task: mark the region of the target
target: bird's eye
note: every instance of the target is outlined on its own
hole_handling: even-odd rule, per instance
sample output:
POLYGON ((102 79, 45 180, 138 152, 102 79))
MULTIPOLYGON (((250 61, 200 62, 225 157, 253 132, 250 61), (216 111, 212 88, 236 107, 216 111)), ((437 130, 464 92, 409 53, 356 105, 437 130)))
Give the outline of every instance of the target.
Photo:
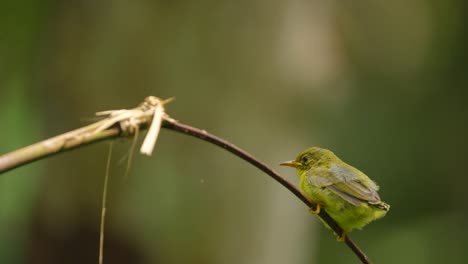
POLYGON ((308 163, 309 162, 311 158, 308 156, 303 156, 301 159, 301 163, 304 164, 308 163))

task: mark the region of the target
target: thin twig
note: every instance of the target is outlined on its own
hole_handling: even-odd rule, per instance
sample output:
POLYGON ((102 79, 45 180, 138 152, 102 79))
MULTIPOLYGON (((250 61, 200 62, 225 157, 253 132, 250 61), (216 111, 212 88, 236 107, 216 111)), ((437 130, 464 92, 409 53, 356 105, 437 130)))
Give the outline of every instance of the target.
POLYGON ((106 164, 106 168, 104 182, 102 200, 102 204, 101 209, 102 207, 101 215, 100 230, 99 251, 99 264, 103 264, 104 244, 104 234, 105 222, 107 206, 107 200, 108 184, 110 172, 110 167, 112 155, 112 152, 113 142, 111 142, 109 147, 109 151, 108 158, 106 164))
MULTIPOLYGON (((0 174, 15 168, 46 157, 105 139, 111 139, 120 136, 124 137, 129 136, 135 133, 135 129, 122 131, 122 123, 118 123, 114 120, 110 121, 103 120, 84 127, 55 137, 26 147, 0 156, 0 174), (94 133, 86 133, 83 137, 83 131, 88 131, 93 129, 94 133)), ((201 139, 221 147, 253 165, 264 172, 282 185, 290 191, 310 208, 316 208, 316 203, 312 201, 291 183, 276 172, 250 154, 225 140, 211 134, 205 131, 176 121, 167 117, 165 117, 161 127, 201 139)), ((347 235, 345 241, 346 244, 364 264, 372 263, 365 254, 347 235)), ((327 223, 336 234, 342 234, 342 230, 336 222, 322 209, 318 215, 323 221, 327 223)), ((144 120, 133 125, 138 125, 140 130, 148 127, 151 120, 146 120, 146 114, 144 120)))
MULTIPOLYGON (((290 191, 310 208, 316 208, 316 203, 310 199, 291 183, 265 164, 257 159, 249 153, 227 141, 200 129, 178 122, 164 122, 162 126, 164 128, 192 136, 216 145, 230 152, 253 165, 270 176, 279 183, 290 191)), ((364 264, 370 264, 371 262, 364 252, 346 235, 345 242, 348 246, 364 264)), ((342 234, 343 230, 341 228, 324 210, 320 210, 319 217, 321 218, 329 225, 336 234, 342 234)))

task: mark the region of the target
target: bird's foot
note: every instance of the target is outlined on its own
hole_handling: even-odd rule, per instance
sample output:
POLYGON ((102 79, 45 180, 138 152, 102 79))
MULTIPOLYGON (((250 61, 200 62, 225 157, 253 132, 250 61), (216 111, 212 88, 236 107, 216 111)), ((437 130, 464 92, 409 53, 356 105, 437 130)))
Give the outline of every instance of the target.
POLYGON ((346 238, 346 231, 343 231, 341 235, 337 237, 337 241, 342 242, 344 242, 346 238))
POLYGON ((316 208, 310 208, 308 209, 312 214, 317 215, 320 213, 321 209, 321 206, 318 202, 315 207, 316 208))

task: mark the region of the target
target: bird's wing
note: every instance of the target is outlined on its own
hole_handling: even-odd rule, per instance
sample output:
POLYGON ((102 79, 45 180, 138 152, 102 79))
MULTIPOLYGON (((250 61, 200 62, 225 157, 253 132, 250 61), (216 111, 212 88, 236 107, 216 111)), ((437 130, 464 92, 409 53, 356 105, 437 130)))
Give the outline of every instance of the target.
POLYGON ((356 205, 356 202, 359 206, 362 202, 367 202, 373 204, 378 203, 380 200, 378 193, 374 190, 364 187, 361 183, 354 181, 350 181, 346 182, 338 183, 326 187, 336 194, 340 196, 345 200, 351 203, 356 205))
POLYGON ((325 170, 323 169, 312 171, 310 177, 308 177, 308 182, 314 186, 328 189, 353 205, 359 205, 365 202, 372 204, 380 202, 380 198, 377 192, 378 186, 373 181, 369 180, 368 186, 364 185, 362 181, 362 175, 359 175, 360 171, 351 169, 342 165, 334 164, 329 169, 325 170))

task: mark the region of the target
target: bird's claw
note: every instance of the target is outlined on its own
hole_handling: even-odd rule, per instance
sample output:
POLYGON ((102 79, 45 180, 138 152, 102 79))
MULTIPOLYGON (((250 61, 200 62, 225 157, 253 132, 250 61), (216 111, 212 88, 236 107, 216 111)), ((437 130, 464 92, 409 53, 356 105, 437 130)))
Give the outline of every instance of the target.
POLYGON ((341 235, 337 237, 337 241, 342 242, 344 242, 346 239, 346 233, 344 230, 341 235))
POLYGON ((313 214, 318 215, 320 213, 321 209, 321 208, 320 204, 317 203, 315 207, 316 208, 311 208, 311 206, 308 210, 313 214))

